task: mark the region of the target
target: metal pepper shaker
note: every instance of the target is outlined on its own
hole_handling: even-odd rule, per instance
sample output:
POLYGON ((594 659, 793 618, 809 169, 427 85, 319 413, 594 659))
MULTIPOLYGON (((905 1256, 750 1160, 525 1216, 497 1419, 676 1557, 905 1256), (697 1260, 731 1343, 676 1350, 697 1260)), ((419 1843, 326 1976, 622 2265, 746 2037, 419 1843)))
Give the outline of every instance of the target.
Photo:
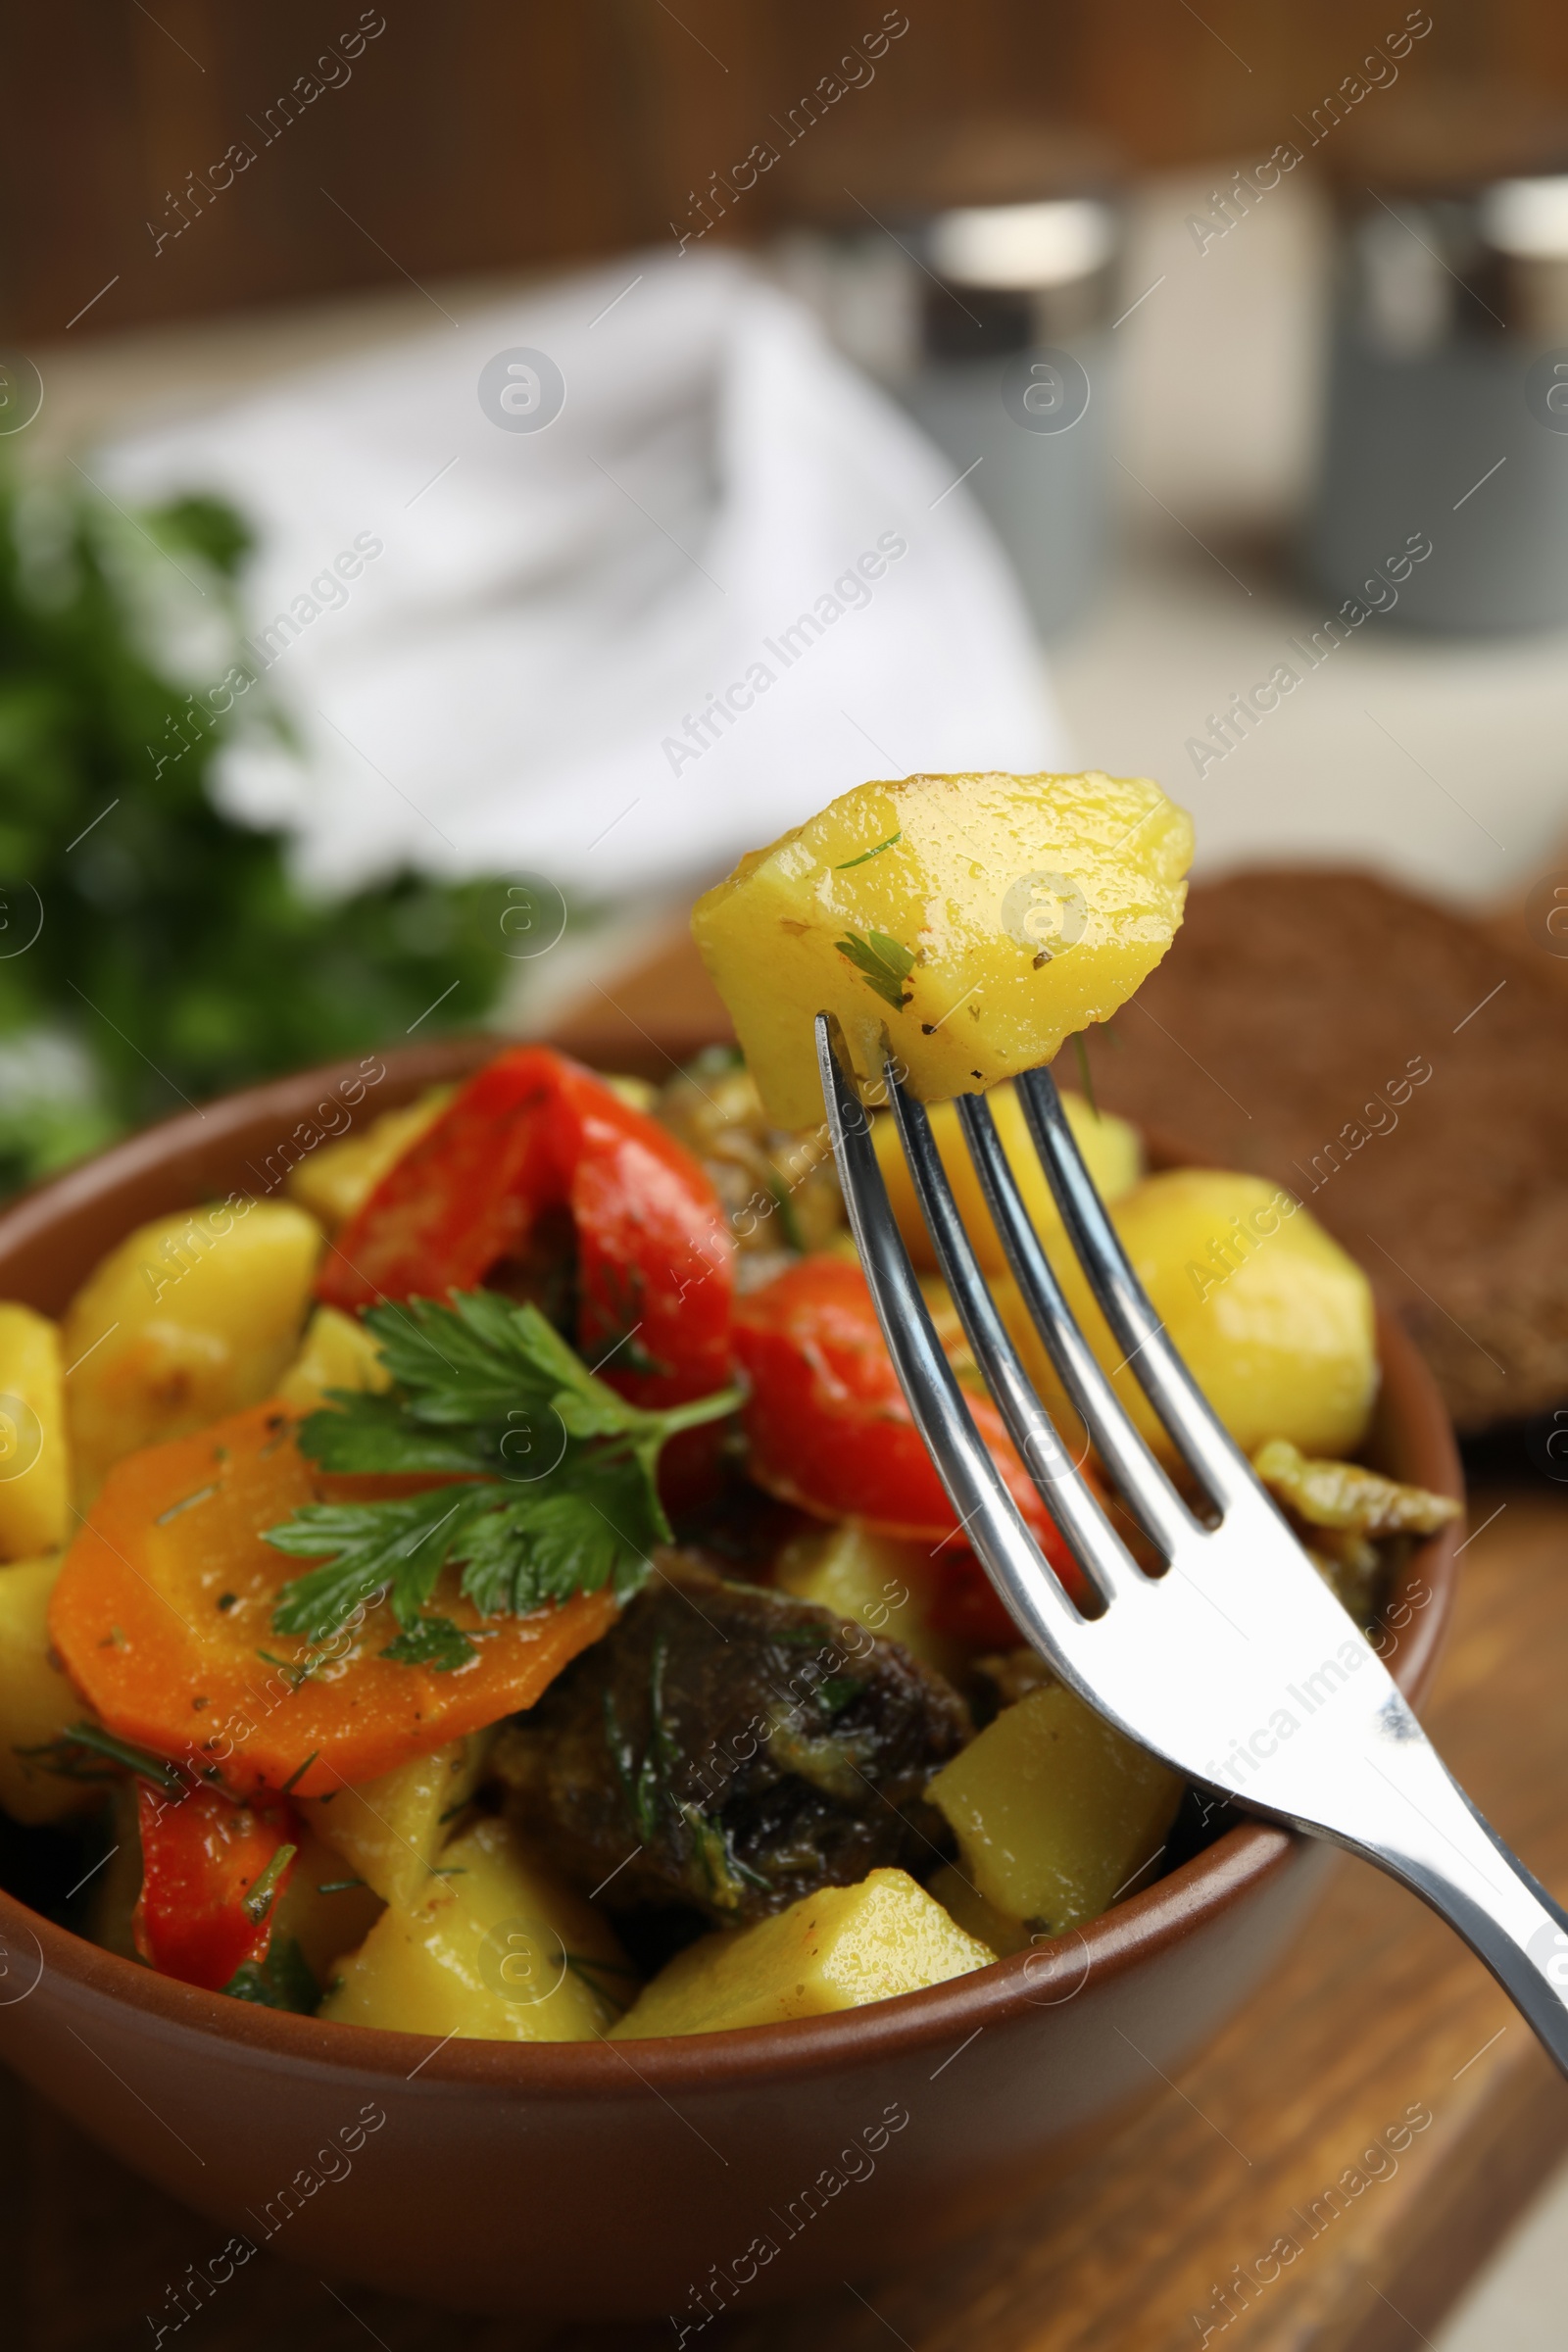
POLYGON ((1340 243, 1322 445, 1304 538, 1304 564, 1317 587, 1336 598, 1383 609, 1395 622, 1435 630, 1502 633, 1568 623, 1568 120, 1511 92, 1480 89, 1383 99, 1384 113, 1332 156, 1340 243), (1426 542, 1431 551, 1391 587, 1388 562, 1426 542))
POLYGON ((1116 403, 1110 331, 1123 237, 1117 172, 1103 148, 1076 133, 1027 124, 972 123, 845 175, 851 210, 834 207, 785 244, 788 280, 813 303, 846 352, 882 378, 953 463, 955 490, 961 480, 986 513, 1013 564, 1040 635, 1054 638, 1085 613, 1104 570, 1110 538, 1110 442, 1116 403))

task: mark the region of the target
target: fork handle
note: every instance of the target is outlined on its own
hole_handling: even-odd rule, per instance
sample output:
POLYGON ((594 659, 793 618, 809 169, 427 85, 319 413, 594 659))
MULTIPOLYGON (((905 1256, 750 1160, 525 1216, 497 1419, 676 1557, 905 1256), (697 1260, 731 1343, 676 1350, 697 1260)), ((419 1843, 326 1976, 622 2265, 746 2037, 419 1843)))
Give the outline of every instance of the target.
POLYGON ((1354 1831, 1324 1822, 1304 1823, 1379 1866, 1428 1902, 1456 1931, 1496 1978, 1564 2074, 1568 2076, 1568 1916, 1490 1826, 1408 1717, 1406 1734, 1365 1760, 1389 1793, 1368 1796, 1377 1784, 1358 1775, 1353 1801, 1346 1809, 1354 1831))

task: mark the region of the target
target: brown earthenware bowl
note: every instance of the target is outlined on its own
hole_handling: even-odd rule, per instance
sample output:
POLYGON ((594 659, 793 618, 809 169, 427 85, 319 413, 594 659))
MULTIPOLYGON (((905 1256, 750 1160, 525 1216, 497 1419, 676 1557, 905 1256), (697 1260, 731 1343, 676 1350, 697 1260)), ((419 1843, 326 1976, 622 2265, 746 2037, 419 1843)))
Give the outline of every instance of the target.
MULTIPOLYGON (((445 2043, 273 2012, 188 1987, 97 1948, 0 1893, 0 2055, 114 2155, 212 2220, 215 2284, 261 2245, 322 2272, 466 2311, 589 2318, 668 2315, 692 2331, 722 2304, 790 2296, 906 2258, 1059 2172, 1160 2089, 1242 2004, 1303 1917, 1325 1850, 1273 1828, 1249 1823, 1085 1929, 950 1984, 848 2014, 708 2036, 621 2045, 445 2043)), ((134 1138, 16 1203, 0 1219, 0 1294, 57 1314, 99 1254, 138 1222, 234 1189, 265 1190, 319 1129, 312 1114, 359 1066, 341 1065, 244 1092, 134 1138)), ((1382 1324, 1383 1400, 1370 1455, 1393 1474, 1451 1494, 1461 1492, 1453 1439, 1431 1378, 1399 1328, 1382 1324)), ((1451 1529, 1415 1551, 1393 1599, 1385 1652, 1404 1692, 1418 1699, 1429 1683, 1453 1591, 1456 1536, 1451 1529)), ((363 1119, 486 1058, 494 1039, 390 1054, 355 1111, 363 1119)))

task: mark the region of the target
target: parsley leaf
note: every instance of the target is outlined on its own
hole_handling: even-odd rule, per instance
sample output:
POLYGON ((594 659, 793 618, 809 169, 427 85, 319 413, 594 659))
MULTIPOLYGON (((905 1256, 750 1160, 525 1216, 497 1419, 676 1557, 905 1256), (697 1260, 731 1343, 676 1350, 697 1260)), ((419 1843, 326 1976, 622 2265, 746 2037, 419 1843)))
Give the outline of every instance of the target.
POLYGON ((438 1615, 420 1615, 413 1626, 380 1651, 380 1655, 401 1664, 424 1666, 438 1672, 448 1672, 468 1664, 476 1654, 474 1644, 450 1618, 438 1615))
POLYGON ((520 1307, 497 1293, 479 1291, 453 1295, 449 1303, 422 1298, 368 1310, 363 1319, 379 1344, 388 1374, 404 1395, 403 1411, 417 1425, 467 1427, 505 1421, 514 1405, 530 1400, 547 1401, 557 1389, 590 1378, 580 1360, 535 1306, 520 1307))
POLYGON ((365 1317, 396 1385, 381 1396, 333 1391, 334 1408, 307 1416, 298 1433, 302 1451, 334 1473, 448 1473, 450 1482, 409 1497, 312 1504, 265 1534, 275 1549, 318 1564, 283 1587, 272 1619, 274 1631, 320 1643, 341 1629, 360 1605, 385 1595, 403 1632, 381 1655, 450 1671, 472 1646, 452 1620, 422 1615, 445 1566, 462 1566, 461 1591, 482 1614, 520 1613, 609 1585, 622 1600, 639 1588, 655 1545, 670 1537, 655 1480, 660 1451, 671 1435, 734 1411, 740 1396, 731 1389, 661 1412, 635 1407, 594 1375, 537 1308, 480 1291, 370 1309, 365 1317))
POLYGON ((466 1563, 462 1589, 483 1614, 516 1613, 611 1583, 618 1598, 628 1598, 641 1583, 653 1548, 670 1535, 653 1485, 636 1464, 605 1463, 595 1475, 590 1492, 580 1485, 518 1494, 478 1522, 464 1553, 466 1563))
POLYGON ((401 1626, 411 1626, 429 1597, 450 1551, 455 1520, 472 1506, 477 1490, 439 1488, 414 1496, 364 1503, 342 1502, 308 1505, 289 1520, 265 1532, 265 1539, 279 1551, 324 1563, 284 1587, 271 1621, 275 1633, 296 1635, 312 1645, 326 1641, 342 1627, 357 1607, 385 1591, 401 1626))
POLYGON ((318 1411, 306 1417, 299 1434, 302 1450, 328 1472, 402 1473, 422 1471, 471 1473, 489 1466, 463 1435, 420 1430, 398 1399, 384 1394, 328 1392, 342 1399, 335 1409, 318 1411))
POLYGON ((400 869, 343 896, 301 889, 287 833, 225 813, 213 787, 227 747, 243 729, 256 730, 264 757, 300 756, 263 658, 244 644, 238 587, 254 534, 234 509, 203 494, 126 513, 62 464, 28 476, 7 464, 0 479, 0 867, 12 887, 0 987, 7 1076, 0 1088, 0 1194, 62 1167, 125 1130, 269 1075, 367 1055, 389 1039, 458 1025, 476 1029, 503 987, 531 966, 508 960, 520 892, 502 876, 452 884, 400 869), (18 955, 42 906, 48 917, 29 952, 18 955))
POLYGON ((852 933, 835 943, 838 952, 858 969, 876 993, 896 1010, 902 1010, 910 1000, 903 985, 915 961, 914 953, 886 935, 872 931, 863 940, 852 933))

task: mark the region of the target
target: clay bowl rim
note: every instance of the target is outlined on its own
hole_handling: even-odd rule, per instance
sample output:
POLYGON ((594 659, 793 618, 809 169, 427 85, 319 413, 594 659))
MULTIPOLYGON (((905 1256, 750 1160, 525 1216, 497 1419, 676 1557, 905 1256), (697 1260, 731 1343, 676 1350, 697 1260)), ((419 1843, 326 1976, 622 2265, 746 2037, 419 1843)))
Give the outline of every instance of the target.
MULTIPOLYGON (((923 2051, 937 2052, 986 2028, 1071 2001, 1079 1991, 1156 1960, 1285 1870, 1306 1842, 1298 1833, 1246 1820, 1149 1888, 1075 1931, 949 1983, 838 2015, 699 2035, 642 2039, 632 2060, 624 2043, 486 2042, 343 2025, 247 2004, 175 1982, 84 1940, 0 1889, 0 1937, 27 1937, 39 1947, 41 1974, 53 1970, 93 2004, 125 2004, 156 2030, 182 2030, 225 2041, 249 2063, 318 2064, 361 2077, 418 2078, 432 2089, 476 2089, 551 2101, 611 2099, 624 2094, 628 2071, 662 2094, 684 2088, 765 2085, 923 2051)), ((345 1060, 236 1092, 149 1128, 34 1189, 0 1212, 0 1256, 29 1248, 120 1193, 151 1188, 183 1158, 214 1158, 259 1123, 290 1133, 323 1096, 366 1063, 345 1060)), ((1404 1434, 1426 1485, 1463 1499, 1462 1475, 1453 1432, 1433 1379, 1402 1327, 1379 1310, 1380 1420, 1404 1434)), ((1392 1600, 1425 1590, 1388 1661, 1403 1695, 1417 1702, 1430 1687, 1455 1594, 1458 1520, 1411 1552, 1392 1600)), ((479 1035, 364 1058, 384 1065, 375 1108, 394 1107, 430 1084, 467 1073, 510 1041, 479 1035)), ((129 1207, 121 1233, 158 1208, 129 1207)), ((1151 1156, 1169 1165, 1176 1155, 1153 1140, 1151 1156)))

